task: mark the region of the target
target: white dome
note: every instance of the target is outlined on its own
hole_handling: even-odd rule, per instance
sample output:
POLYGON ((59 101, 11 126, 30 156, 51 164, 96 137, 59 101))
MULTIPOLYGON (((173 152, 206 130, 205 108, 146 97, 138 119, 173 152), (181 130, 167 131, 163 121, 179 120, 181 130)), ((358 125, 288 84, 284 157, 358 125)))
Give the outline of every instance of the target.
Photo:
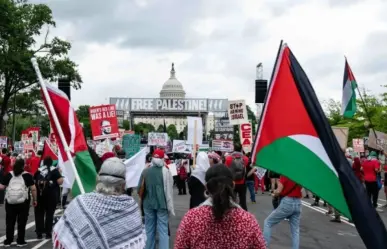
POLYGON ((185 92, 182 85, 176 78, 175 74, 174 63, 172 63, 172 68, 170 72, 170 78, 164 83, 161 91, 160 92, 160 98, 185 98, 185 92))

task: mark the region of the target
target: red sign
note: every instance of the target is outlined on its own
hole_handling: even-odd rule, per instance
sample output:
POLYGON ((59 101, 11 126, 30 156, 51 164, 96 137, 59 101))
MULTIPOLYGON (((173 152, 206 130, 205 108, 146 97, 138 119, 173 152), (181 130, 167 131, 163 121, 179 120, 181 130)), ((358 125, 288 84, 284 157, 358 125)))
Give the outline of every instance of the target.
POLYGON ((241 144, 244 150, 247 151, 251 151, 252 139, 252 127, 250 123, 245 123, 240 125, 240 138, 241 144))
POLYGON ((102 105, 100 106, 93 106, 89 108, 90 124, 92 131, 93 140, 99 140, 109 138, 115 138, 119 137, 118 121, 116 115, 116 105, 102 105))
POLYGON ((353 144, 353 149, 354 151, 359 153, 364 152, 364 140, 362 139, 354 139, 352 140, 353 144))

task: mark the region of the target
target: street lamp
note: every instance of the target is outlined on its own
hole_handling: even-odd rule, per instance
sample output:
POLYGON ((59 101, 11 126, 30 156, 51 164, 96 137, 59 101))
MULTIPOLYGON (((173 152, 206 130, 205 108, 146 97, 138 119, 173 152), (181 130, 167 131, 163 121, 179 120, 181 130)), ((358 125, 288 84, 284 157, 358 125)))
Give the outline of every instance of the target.
POLYGON ((6 135, 7 127, 7 123, 9 119, 9 117, 7 113, 5 113, 3 117, 3 119, 5 123, 5 130, 4 134, 6 135))

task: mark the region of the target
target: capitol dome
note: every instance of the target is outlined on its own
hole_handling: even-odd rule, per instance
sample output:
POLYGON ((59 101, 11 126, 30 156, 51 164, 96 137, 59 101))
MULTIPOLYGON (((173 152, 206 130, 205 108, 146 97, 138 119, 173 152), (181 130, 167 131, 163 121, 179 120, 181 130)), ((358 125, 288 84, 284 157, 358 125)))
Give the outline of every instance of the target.
POLYGON ((172 63, 172 67, 170 73, 170 78, 164 83, 161 91, 160 92, 160 98, 185 98, 185 92, 182 85, 176 78, 175 74, 174 63, 172 63))

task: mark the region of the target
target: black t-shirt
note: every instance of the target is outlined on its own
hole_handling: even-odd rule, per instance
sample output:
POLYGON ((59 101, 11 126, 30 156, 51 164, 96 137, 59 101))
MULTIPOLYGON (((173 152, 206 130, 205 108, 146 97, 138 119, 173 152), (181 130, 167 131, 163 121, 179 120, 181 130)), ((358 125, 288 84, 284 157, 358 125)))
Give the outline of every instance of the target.
POLYGON ((249 177, 248 174, 252 169, 252 168, 251 166, 247 166, 246 169, 246 181, 252 181, 256 180, 254 178, 254 173, 252 173, 249 177))
MULTIPOLYGON (((34 185, 34 181, 32 175, 29 173, 26 172, 22 174, 22 176, 26 186, 28 187, 32 187, 30 186, 34 185)), ((11 173, 9 173, 2 179, 1 184, 5 186, 8 186, 12 177, 13 177, 11 173)))
POLYGON ((34 177, 36 184, 38 196, 38 198, 42 196, 56 196, 58 191, 60 190, 60 188, 57 182, 58 178, 59 179, 63 177, 57 168, 50 170, 50 172, 45 176, 43 176, 39 170, 36 172, 34 177))

